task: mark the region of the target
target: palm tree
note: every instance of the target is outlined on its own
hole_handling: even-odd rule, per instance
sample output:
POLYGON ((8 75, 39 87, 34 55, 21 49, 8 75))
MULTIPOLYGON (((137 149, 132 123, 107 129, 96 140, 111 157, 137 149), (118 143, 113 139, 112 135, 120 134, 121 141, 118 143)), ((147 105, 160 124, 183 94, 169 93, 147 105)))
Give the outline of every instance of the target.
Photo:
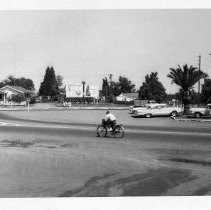
POLYGON ((188 65, 187 64, 182 67, 178 66, 178 68, 174 69, 175 68, 170 68, 170 72, 167 76, 172 79, 172 83, 174 83, 179 86, 180 86, 183 98, 184 112, 183 114, 188 114, 189 112, 189 106, 190 94, 192 90, 194 85, 202 78, 206 77, 208 75, 197 68, 192 66, 188 67, 188 65))

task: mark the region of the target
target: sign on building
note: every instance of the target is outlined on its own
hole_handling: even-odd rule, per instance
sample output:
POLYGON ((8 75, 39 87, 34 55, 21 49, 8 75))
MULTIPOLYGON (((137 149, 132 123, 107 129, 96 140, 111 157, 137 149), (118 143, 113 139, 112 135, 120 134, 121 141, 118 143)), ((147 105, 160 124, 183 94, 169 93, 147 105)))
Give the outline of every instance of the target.
POLYGON ((97 85, 87 84, 85 84, 84 89, 84 94, 83 92, 83 85, 81 84, 77 85, 67 84, 66 87, 66 96, 67 98, 76 97, 83 97, 83 94, 85 98, 86 97, 100 98, 99 97, 99 89, 97 85))

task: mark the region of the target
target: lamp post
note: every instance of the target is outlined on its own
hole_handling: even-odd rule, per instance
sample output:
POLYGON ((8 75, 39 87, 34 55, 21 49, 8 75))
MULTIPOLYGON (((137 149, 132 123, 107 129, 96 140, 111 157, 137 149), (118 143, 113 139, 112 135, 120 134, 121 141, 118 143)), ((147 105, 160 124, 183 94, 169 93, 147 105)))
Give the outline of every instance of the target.
POLYGON ((86 82, 84 81, 82 81, 83 89, 83 97, 84 107, 85 105, 85 86, 86 82))

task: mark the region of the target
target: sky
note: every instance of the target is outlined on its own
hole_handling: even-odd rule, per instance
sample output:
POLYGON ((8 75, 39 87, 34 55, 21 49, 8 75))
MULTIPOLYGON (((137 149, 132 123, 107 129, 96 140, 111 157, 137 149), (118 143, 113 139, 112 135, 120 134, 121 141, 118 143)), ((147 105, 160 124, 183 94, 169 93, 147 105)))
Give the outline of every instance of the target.
POLYGON ((6 79, 7 75, 13 75, 16 77, 25 77, 33 80, 37 92, 43 79, 47 66, 53 66, 55 70, 56 75, 61 75, 64 79, 64 83, 75 84, 80 84, 83 80, 89 83, 98 85, 101 88, 103 78, 108 77, 109 74, 113 74, 113 80, 117 81, 119 76, 125 76, 135 84, 137 89, 141 86, 147 74, 157 71, 160 80, 166 89, 167 93, 175 93, 178 89, 177 85, 172 85, 170 80, 167 76, 171 68, 186 64, 196 66, 198 65, 198 56, 202 55, 201 69, 211 75, 211 34, 210 19, 211 21, 211 9, 203 10, 191 10, 177 9, 179 10, 147 9, 142 10, 138 9, 136 10, 64 10, 52 11, 48 10, 28 11, 0 11, 0 70, 1 68, 0 80, 6 79))

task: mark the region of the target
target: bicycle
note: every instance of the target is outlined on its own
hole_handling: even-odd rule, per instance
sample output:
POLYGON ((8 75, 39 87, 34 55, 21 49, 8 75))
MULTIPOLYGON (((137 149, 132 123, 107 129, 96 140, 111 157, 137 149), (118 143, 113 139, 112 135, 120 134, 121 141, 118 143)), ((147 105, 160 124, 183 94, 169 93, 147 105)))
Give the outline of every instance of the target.
POLYGON ((98 125, 97 128, 97 136, 100 137, 106 137, 109 133, 110 135, 111 136, 119 138, 123 138, 124 136, 124 128, 122 124, 119 124, 115 125, 114 130, 109 130, 112 128, 109 126, 104 126, 101 124, 102 125, 98 125))

